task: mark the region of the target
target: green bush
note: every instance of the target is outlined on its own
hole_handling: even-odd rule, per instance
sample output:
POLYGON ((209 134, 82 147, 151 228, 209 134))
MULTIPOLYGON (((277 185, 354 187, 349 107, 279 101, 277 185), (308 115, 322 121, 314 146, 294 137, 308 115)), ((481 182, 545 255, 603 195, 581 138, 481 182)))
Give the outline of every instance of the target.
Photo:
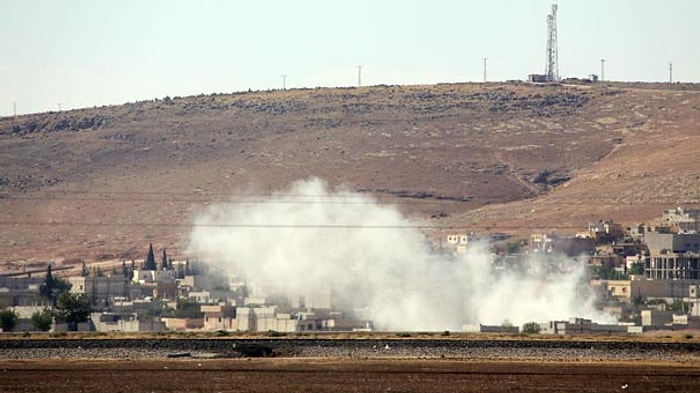
POLYGON ((9 309, 4 310, 0 311, 0 327, 3 331, 8 332, 12 331, 16 325, 19 317, 15 310, 9 309))
POLYGON ((541 330, 540 325, 535 322, 528 322, 523 325, 522 329, 522 333, 527 334, 539 334, 541 330))
POLYGON ((53 315, 49 309, 43 309, 45 310, 38 311, 32 314, 31 319, 31 323, 33 327, 37 330, 46 331, 50 330, 52 323, 53 315))
POLYGON ((286 333, 276 331, 272 330, 270 330, 267 332, 267 336, 270 337, 282 337, 286 336, 286 333))

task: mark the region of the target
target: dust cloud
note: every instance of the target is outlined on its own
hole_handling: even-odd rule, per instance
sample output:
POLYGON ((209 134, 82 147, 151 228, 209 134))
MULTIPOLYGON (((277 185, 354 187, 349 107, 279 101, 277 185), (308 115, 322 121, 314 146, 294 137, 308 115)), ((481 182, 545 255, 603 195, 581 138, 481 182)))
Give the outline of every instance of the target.
POLYGON ((372 197, 342 188, 332 189, 322 180, 314 178, 293 183, 288 190, 259 200, 238 200, 209 207, 195 218, 188 251, 233 276, 245 276, 246 282, 279 294, 294 296, 332 292, 334 305, 349 310, 365 310, 377 330, 408 331, 460 331, 465 324, 501 325, 506 321, 516 326, 532 321, 542 322, 579 317, 600 320, 604 317, 593 308, 594 298, 585 285, 585 273, 582 264, 562 257, 560 264, 567 267, 553 276, 551 271, 545 280, 536 258, 527 262, 528 269, 494 269, 487 243, 470 243, 466 255, 452 256, 434 251, 421 229, 402 215, 396 207, 380 203, 372 197))

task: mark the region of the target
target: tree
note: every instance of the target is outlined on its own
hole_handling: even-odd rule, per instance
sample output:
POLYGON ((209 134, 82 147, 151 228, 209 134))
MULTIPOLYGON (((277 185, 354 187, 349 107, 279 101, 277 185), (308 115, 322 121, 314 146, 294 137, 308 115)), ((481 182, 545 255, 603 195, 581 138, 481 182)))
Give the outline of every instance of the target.
POLYGON ((635 262, 631 264, 629 271, 630 276, 631 275, 643 275, 645 272, 645 265, 643 262, 639 261, 640 262, 635 262))
POLYGON ((68 324, 68 330, 77 330, 77 323, 86 322, 92 310, 88 297, 83 293, 78 294, 69 292, 64 292, 59 296, 57 303, 57 308, 59 311, 59 315, 61 320, 68 324))
POLYGON ((13 330, 17 323, 19 317, 15 310, 8 308, 0 311, 0 327, 3 331, 8 332, 13 330))
POLYGON ((166 249, 163 249, 162 255, 161 266, 162 270, 168 270, 169 266, 168 260, 166 252, 166 249))
POLYGON ((528 322, 523 325, 522 332, 526 334, 539 334, 541 330, 541 329, 540 325, 535 322, 528 322))
POLYGON ((149 243, 149 249, 143 268, 145 270, 157 270, 152 243, 149 243))
POLYGON ((38 330, 45 331, 50 330, 52 323, 53 315, 49 309, 43 309, 45 310, 38 311, 32 314, 31 319, 31 323, 34 328, 38 330))
POLYGON ((48 300, 52 306, 56 307, 56 302, 59 297, 62 293, 70 291, 71 285, 70 283, 62 279, 53 277, 51 269, 51 265, 49 265, 47 269, 46 277, 44 281, 40 287, 40 294, 48 300))
POLYGON ((179 318, 202 318, 203 314, 200 310, 200 305, 195 301, 190 299, 184 298, 180 298, 177 300, 177 304, 175 312, 175 316, 179 318))

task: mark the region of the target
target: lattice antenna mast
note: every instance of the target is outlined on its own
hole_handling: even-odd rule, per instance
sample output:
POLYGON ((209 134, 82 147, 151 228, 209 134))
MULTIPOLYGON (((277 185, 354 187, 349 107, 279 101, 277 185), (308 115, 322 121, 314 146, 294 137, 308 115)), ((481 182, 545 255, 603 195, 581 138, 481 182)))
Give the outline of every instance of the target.
POLYGON ((555 82, 559 81, 558 58, 557 27, 557 11, 558 7, 557 4, 552 4, 552 13, 547 16, 548 31, 547 52, 547 58, 545 75, 548 82, 555 82))

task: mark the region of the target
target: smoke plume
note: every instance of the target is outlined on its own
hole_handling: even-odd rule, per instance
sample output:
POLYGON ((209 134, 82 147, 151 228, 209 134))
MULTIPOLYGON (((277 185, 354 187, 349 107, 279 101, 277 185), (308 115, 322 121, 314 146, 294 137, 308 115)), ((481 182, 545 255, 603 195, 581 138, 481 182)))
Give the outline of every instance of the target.
MULTIPOLYGON (((293 183, 287 192, 274 195, 262 201, 242 201, 211 206, 196 217, 190 239, 190 252, 233 275, 245 274, 246 280, 290 296, 323 292, 332 287, 334 302, 353 307, 366 309, 376 328, 381 330, 424 331, 461 330, 463 325, 476 323, 501 325, 506 320, 517 326, 530 321, 560 320, 575 316, 601 320, 592 305, 593 297, 581 288, 584 270, 580 263, 563 259, 561 263, 569 267, 552 279, 543 279, 541 274, 532 274, 533 269, 494 271, 487 244, 470 243, 466 254, 456 257, 433 252, 423 233, 393 206, 381 204, 371 197, 344 189, 331 189, 321 180, 314 178, 293 183)), ((530 260, 528 265, 538 267, 538 260, 530 260)))

